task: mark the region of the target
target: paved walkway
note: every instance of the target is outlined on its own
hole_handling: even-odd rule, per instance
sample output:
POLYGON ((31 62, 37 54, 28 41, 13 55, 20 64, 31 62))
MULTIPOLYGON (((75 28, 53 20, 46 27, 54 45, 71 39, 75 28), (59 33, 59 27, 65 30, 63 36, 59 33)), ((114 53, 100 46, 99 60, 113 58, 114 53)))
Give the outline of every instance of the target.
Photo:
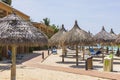
MULTIPOLYGON (((37 67, 38 68, 51 70, 60 71, 71 73, 83 75, 85 75, 97 77, 108 79, 113 80, 120 80, 120 74, 108 72, 102 72, 94 70, 88 70, 88 71, 81 69, 69 68, 57 66, 53 66, 42 64, 38 64, 36 63, 42 61, 42 56, 40 55, 38 56, 33 58, 23 63, 23 65, 30 67, 37 67)), ((43 52, 46 54, 47 54, 47 52, 43 52)), ((47 57, 47 55, 44 56, 47 57)))

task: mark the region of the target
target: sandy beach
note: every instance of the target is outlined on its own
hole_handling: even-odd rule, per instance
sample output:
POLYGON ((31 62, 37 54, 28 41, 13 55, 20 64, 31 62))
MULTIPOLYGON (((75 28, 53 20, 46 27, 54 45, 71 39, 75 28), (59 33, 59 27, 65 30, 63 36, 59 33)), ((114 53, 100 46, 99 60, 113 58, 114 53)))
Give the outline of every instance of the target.
MULTIPOLYGON (((42 60, 41 51, 37 53, 26 55, 24 55, 23 59, 19 61, 18 62, 16 68, 17 68, 16 72, 17 74, 16 76, 17 80, 112 80, 110 79, 109 79, 101 77, 90 76, 85 73, 86 75, 77 74, 64 71, 63 69, 63 71, 55 70, 49 68, 47 69, 38 66, 42 65, 44 66, 46 65, 64 68, 70 68, 72 70, 71 68, 77 69, 79 70, 80 69, 84 71, 85 70, 84 66, 85 67, 84 61, 80 60, 79 61, 79 65, 78 67, 74 67, 76 66, 75 63, 75 58, 65 58, 66 63, 61 63, 61 50, 62 49, 58 50, 58 54, 54 55, 52 54, 47 57, 44 61, 42 60)), ((6 61, 2 61, 1 63, 0 61, 0 80, 10 80, 10 69, 11 63, 7 63, 6 61)), ((97 58, 97 60, 95 59, 93 59, 97 61, 94 61, 94 70, 96 70, 100 72, 103 72, 103 67, 102 63, 100 63, 101 58, 97 58)), ((120 74, 119 64, 115 64, 114 68, 114 72, 110 72, 113 74, 120 74)), ((45 55, 46 58, 47 55, 47 51, 44 51, 45 55)), ((116 63, 119 63, 119 58, 117 58, 116 63)), ((74 51, 70 51, 68 52, 73 52, 74 54, 74 51)), ((72 53, 68 53, 71 54, 72 56, 72 53)), ((91 72, 90 70, 89 72, 91 72)))
MULTIPOLYGON (((17 80, 67 80, 65 79, 70 80, 110 80, 108 79, 104 79, 96 77, 94 77, 83 75, 74 74, 65 72, 57 71, 48 70, 32 67, 27 67, 19 65, 18 67, 17 65, 17 77, 16 75, 17 80)), ((10 80, 10 70, 2 70, 4 71, 0 71, 0 80, 10 80)))
MULTIPOLYGON (((38 64, 43 64, 55 66, 69 67, 74 68, 85 69, 85 60, 81 60, 84 59, 82 57, 82 53, 83 52, 79 52, 79 56, 80 56, 81 56, 81 57, 79 57, 79 64, 77 68, 76 65, 75 51, 73 50, 68 50, 68 54, 65 58, 65 62, 64 63, 60 62, 62 61, 61 55, 62 51, 60 48, 58 51, 58 54, 49 56, 44 62, 38 64)), ((103 71, 103 65, 101 56, 102 55, 93 57, 93 68, 94 70, 103 71)), ((114 56, 113 66, 114 64, 113 69, 113 74, 114 72, 120 74, 120 67, 119 69, 120 65, 120 57, 118 57, 114 56)), ((86 53, 88 53, 87 50, 86 53)))

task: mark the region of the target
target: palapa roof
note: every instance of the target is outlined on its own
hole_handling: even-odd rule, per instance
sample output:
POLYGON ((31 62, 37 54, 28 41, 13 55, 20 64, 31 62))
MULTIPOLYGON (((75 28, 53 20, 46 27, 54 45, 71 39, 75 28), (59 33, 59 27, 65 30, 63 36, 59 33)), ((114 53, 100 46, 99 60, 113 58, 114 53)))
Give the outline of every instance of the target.
POLYGON ((114 39, 110 33, 106 32, 105 28, 103 27, 105 26, 103 26, 101 31, 98 33, 93 37, 95 40, 95 41, 100 42, 110 42, 114 40, 114 39))
POLYGON ((89 43, 90 42, 92 38, 89 33, 88 33, 80 28, 77 23, 77 21, 75 21, 75 23, 72 29, 65 34, 63 38, 63 43, 66 45, 73 45, 78 44, 89 43))
POLYGON ((1 19, 0 20, 0 45, 15 45, 13 44, 18 45, 33 45, 31 46, 36 45, 42 45, 47 44, 48 40, 47 41, 47 36, 39 30, 32 25, 31 22, 25 20, 14 13, 12 14, 11 14, 1 19))
POLYGON ((112 28, 111 28, 110 32, 111 34, 115 34, 112 28))
POLYGON ((120 44, 120 35, 119 33, 115 41, 117 44, 120 44))
POLYGON ((49 39, 49 44, 52 45, 58 45, 60 42, 61 38, 66 32, 65 27, 64 29, 64 25, 62 25, 62 28, 55 34, 49 39))
POLYGON ((114 32, 112 28, 111 29, 110 33, 115 40, 117 37, 117 36, 114 32))
POLYGON ((94 36, 89 30, 88 32, 91 36, 92 38, 94 36))

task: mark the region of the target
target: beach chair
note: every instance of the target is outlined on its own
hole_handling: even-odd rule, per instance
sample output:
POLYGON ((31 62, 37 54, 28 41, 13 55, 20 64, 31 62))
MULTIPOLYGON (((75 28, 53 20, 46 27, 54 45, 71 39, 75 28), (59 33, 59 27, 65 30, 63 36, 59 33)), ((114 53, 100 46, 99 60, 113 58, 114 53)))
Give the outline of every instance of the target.
POLYGON ((100 48, 98 51, 94 51, 94 49, 92 48, 90 48, 90 54, 93 56, 97 55, 97 56, 102 53, 100 50, 100 48))
POLYGON ((91 55, 95 55, 96 52, 95 52, 93 48, 90 48, 89 50, 91 55))
POLYGON ((18 54, 16 56, 17 61, 18 60, 23 60, 21 59, 25 56, 18 54))
POLYGON ((53 48, 52 51, 53 54, 57 54, 57 49, 55 48, 53 48))
POLYGON ((98 55, 102 53, 99 49, 98 51, 96 51, 95 55, 98 55))

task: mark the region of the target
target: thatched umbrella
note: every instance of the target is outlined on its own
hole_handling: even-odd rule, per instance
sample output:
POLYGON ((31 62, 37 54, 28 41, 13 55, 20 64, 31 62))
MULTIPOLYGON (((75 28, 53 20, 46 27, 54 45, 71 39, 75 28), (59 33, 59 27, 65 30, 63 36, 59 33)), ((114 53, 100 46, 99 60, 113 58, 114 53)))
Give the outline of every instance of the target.
POLYGON ((112 28, 111 29, 110 33, 115 40, 117 37, 117 36, 114 32, 112 28))
MULTIPOLYGON (((49 44, 51 46, 61 45, 62 46, 62 54, 64 52, 66 53, 65 51, 65 46, 63 46, 61 45, 61 39, 66 32, 66 30, 65 30, 64 25, 62 24, 62 28, 60 30, 49 39, 49 44)), ((48 49, 49 50, 49 49, 48 49)), ((49 52, 49 51, 48 51, 49 52)))
POLYGON ((117 36, 116 41, 115 39, 115 43, 118 45, 118 49, 116 53, 116 56, 120 56, 120 49, 119 51, 120 43, 120 32, 117 36))
POLYGON ((72 29, 64 35, 63 40, 63 44, 66 45, 76 45, 76 64, 78 67, 78 45, 81 44, 81 45, 86 43, 90 43, 88 42, 92 39, 91 38, 90 34, 83 30, 78 26, 77 21, 75 21, 75 23, 72 29))
POLYGON ((12 48, 12 58, 11 73, 11 80, 16 80, 16 50, 17 46, 35 46, 47 44, 48 40, 47 42, 47 36, 36 28, 28 21, 26 21, 17 15, 13 13, 13 14, 7 16, 1 19, 0 20, 0 45, 3 46, 11 46, 12 48))
POLYGON ((88 32, 91 36, 92 38, 94 36, 89 30, 88 32))
POLYGON ((116 39, 115 42, 116 43, 119 45, 120 43, 120 34, 118 34, 116 39))
POLYGON ((66 33, 63 39, 64 44, 67 45, 71 45, 69 44, 74 45, 79 44, 90 43, 88 42, 92 39, 90 35, 90 34, 83 30, 78 26, 77 21, 75 21, 75 23, 73 27, 70 31, 66 33))
POLYGON ((119 33, 115 41, 115 42, 118 46, 118 49, 116 53, 116 56, 120 56, 120 52, 119 48, 120 42, 120 35, 119 33))
POLYGON ((106 45, 112 45, 110 44, 114 42, 116 38, 115 33, 113 37, 113 33, 109 33, 105 30, 104 26, 103 26, 101 31, 98 33, 93 37, 96 42, 99 43, 106 45))
MULTIPOLYGON (((115 41, 116 37, 117 39, 117 36, 114 32, 112 28, 111 27, 110 33, 115 41)), ((112 42, 112 45, 116 44, 115 43, 115 42, 116 41, 112 42)), ((113 52, 113 47, 112 50, 113 52)))
MULTIPOLYGON (((101 31, 98 33, 93 37, 96 42, 103 45, 110 45, 111 43, 112 42, 116 39, 112 37, 112 35, 105 30, 104 26, 103 26, 101 31)), ((102 62, 104 59, 104 52, 102 56, 102 62)))
MULTIPOLYGON (((89 51, 90 49, 91 44, 92 46, 95 45, 96 45, 94 41, 92 41, 89 45, 89 51)), ((93 37, 94 35, 89 31, 88 32, 93 39, 93 37)))
POLYGON ((96 42, 105 44, 108 43, 109 43, 115 40, 110 33, 106 32, 105 28, 103 27, 105 26, 103 26, 101 31, 98 33, 93 37, 96 42))
POLYGON ((59 45, 60 43, 61 38, 66 32, 65 27, 64 29, 64 25, 62 25, 62 28, 55 34, 49 39, 49 45, 59 45))

